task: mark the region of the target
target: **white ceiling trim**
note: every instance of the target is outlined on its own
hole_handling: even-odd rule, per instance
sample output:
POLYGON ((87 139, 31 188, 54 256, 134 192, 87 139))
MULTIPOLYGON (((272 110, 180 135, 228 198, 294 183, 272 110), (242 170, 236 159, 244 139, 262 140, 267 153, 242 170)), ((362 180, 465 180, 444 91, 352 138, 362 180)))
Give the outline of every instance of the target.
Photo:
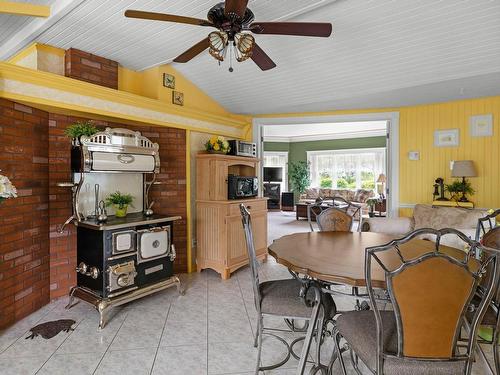
POLYGON ((264 136, 264 141, 269 142, 292 143, 311 141, 331 140, 342 139, 363 138, 385 136, 387 131, 381 130, 373 130, 371 131, 350 132, 335 134, 319 134, 307 136, 295 136, 291 137, 277 136, 264 136))
POLYGON ((66 15, 86 0, 56 0, 51 6, 51 15, 47 18, 38 18, 34 19, 16 33, 4 44, 2 46, 0 53, 0 60, 6 60, 31 44, 40 36, 40 34, 46 31, 66 15))

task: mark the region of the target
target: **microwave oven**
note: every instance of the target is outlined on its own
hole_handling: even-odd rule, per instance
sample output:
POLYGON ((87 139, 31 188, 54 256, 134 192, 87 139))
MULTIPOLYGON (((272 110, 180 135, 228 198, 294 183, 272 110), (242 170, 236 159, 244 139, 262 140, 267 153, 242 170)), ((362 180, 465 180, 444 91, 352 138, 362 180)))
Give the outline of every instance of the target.
POLYGON ((228 199, 238 199, 243 198, 254 197, 258 195, 258 181, 257 177, 238 176, 230 174, 228 176, 228 199))
POLYGON ((230 155, 250 157, 256 157, 256 143, 247 142, 243 141, 235 140, 231 140, 229 141, 228 141, 230 148, 229 153, 230 155))

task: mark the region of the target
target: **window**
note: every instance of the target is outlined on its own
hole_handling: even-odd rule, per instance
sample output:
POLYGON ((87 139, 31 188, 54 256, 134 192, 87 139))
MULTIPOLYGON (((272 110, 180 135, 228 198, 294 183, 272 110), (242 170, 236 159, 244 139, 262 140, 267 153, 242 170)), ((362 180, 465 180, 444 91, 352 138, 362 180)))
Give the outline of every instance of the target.
POLYGON ((338 150, 316 151, 311 151, 307 152, 307 157, 310 164, 311 172, 312 187, 347 189, 360 189, 375 190, 376 186, 376 180, 381 173, 385 173, 385 148, 376 148, 374 149, 338 150))
POLYGON ((283 167, 283 180, 281 183, 281 191, 284 192, 288 191, 288 175, 287 171, 288 161, 288 152, 284 152, 264 151, 263 162, 264 167, 283 167))

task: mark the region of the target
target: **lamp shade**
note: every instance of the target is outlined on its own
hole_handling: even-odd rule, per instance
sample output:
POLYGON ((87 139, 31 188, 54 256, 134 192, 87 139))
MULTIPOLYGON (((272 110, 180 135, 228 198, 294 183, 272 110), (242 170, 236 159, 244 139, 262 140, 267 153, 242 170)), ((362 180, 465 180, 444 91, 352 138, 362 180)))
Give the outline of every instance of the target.
POLYGON ((385 174, 382 173, 378 176, 377 183, 385 183, 387 181, 386 178, 385 174))
POLYGON ((462 160, 458 161, 454 161, 452 171, 452 177, 476 177, 477 173, 474 164, 472 160, 462 160))

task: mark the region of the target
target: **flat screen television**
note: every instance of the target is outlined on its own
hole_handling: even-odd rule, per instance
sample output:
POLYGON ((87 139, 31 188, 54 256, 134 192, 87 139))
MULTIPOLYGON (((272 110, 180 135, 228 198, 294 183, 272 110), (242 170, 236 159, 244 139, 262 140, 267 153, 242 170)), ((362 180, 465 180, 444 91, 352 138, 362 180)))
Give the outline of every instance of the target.
POLYGON ((281 167, 264 167, 264 181, 267 182, 282 182, 282 172, 283 168, 281 167))

